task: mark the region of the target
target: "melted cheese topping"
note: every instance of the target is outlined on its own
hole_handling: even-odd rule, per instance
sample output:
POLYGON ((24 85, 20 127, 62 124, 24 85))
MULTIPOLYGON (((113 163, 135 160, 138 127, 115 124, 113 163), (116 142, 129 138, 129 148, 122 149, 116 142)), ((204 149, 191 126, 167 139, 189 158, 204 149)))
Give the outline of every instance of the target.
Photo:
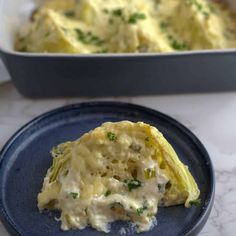
POLYGON ((199 195, 199 191, 197 185, 188 170, 179 160, 172 148, 157 129, 141 122, 135 123, 127 121, 114 123, 108 122, 84 135, 78 141, 63 143, 52 150, 53 163, 46 175, 41 193, 38 196, 38 206, 40 210, 47 209, 59 209, 61 212, 62 229, 67 230, 73 228, 78 229, 82 229, 89 225, 100 231, 109 232, 109 223, 118 220, 128 220, 135 223, 137 232, 147 231, 153 226, 158 205, 168 206, 185 203, 188 208, 191 201, 195 201, 199 195))
POLYGON ((234 48, 236 45, 236 34, 235 19, 230 11, 218 3, 208 0, 116 0, 112 1, 106 0, 50 0, 45 2, 34 15, 32 23, 22 29, 17 38, 15 47, 18 51, 41 52, 90 53, 104 53, 108 52, 115 53, 148 52, 169 52, 183 50, 214 49, 234 48))

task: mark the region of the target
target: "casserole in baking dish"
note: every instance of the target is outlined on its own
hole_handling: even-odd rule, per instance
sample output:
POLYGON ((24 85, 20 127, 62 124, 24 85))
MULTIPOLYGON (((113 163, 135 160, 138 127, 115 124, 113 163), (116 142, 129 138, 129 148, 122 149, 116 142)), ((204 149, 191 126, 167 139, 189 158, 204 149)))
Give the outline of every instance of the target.
MULTIPOLYGON (((130 53, 123 53, 93 54, 89 55, 56 53, 43 53, 17 52, 13 50, 15 41, 16 34, 25 22, 27 22, 33 10, 42 3, 42 0, 19 0, 15 1, 11 0, 7 1, 1 0, 0 19, 2 23, 0 26, 0 48, 3 58, 15 85, 24 95, 32 97, 84 96, 100 96, 131 95, 164 93, 197 92, 232 90, 236 88, 236 82, 234 78, 236 76, 235 59, 235 49, 173 52, 169 53, 140 53, 136 54, 130 53)), ((230 1, 230 6, 234 9, 235 1, 230 1)))

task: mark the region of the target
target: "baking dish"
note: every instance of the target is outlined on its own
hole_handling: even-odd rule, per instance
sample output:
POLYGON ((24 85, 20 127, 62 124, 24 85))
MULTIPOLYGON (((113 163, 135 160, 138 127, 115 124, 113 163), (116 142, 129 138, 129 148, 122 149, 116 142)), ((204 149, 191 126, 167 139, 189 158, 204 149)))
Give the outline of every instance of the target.
MULTIPOLYGON (((76 96, 112 96, 131 95, 152 94, 175 93, 227 91, 236 89, 236 50, 232 49, 228 50, 193 51, 173 53, 119 54, 107 54, 103 55, 99 54, 85 55, 57 54, 27 53, 14 52, 13 48, 15 33, 19 30, 19 26, 23 23, 28 20, 30 14, 42 0, 0 0, 0 46, 1 56, 5 63, 13 82, 17 88, 23 95, 34 98, 47 97, 76 96)), ((236 10, 236 1, 232 0, 228 0, 231 7, 236 10)))

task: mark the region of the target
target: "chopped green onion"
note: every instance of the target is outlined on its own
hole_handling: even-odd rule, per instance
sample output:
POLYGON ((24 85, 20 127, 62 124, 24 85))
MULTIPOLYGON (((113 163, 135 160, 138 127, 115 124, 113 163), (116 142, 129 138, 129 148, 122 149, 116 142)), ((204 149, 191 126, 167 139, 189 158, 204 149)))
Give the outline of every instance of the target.
POLYGON ((102 53, 107 53, 109 51, 106 49, 103 49, 93 52, 98 54, 102 53))
POLYGON ((75 16, 75 12, 70 10, 69 11, 65 11, 64 14, 66 17, 74 17, 75 16))
POLYGON ((139 180, 135 179, 131 180, 124 180, 124 183, 127 184, 129 191, 133 191, 131 190, 136 189, 140 187, 141 187, 141 182, 139 180))
POLYGON ((167 22, 162 21, 160 24, 161 29, 165 29, 169 26, 167 22))
POLYGON ((128 21, 129 24, 136 24, 138 20, 142 20, 146 19, 146 15, 143 13, 135 12, 137 13, 133 13, 130 17, 128 21))
POLYGON ((113 9, 112 13, 114 16, 119 17, 123 15, 123 13, 122 9, 119 8, 114 10, 113 9))
POLYGON ((185 0, 185 2, 187 5, 191 5, 194 6, 197 10, 198 11, 202 13, 206 18, 206 19, 209 18, 210 13, 215 11, 211 9, 214 9, 211 4, 207 4, 209 5, 206 7, 203 5, 197 0, 185 0))
POLYGON ((78 193, 74 192, 70 192, 70 196, 74 199, 76 199, 78 197, 78 193))
POLYGON ((109 191, 108 189, 105 194, 104 193, 105 197, 106 197, 110 195, 111 193, 110 189, 109 191))
POLYGON ((90 31, 86 32, 83 32, 81 29, 77 28, 76 27, 75 31, 77 34, 78 40, 85 44, 91 44, 99 46, 105 42, 97 36, 93 35, 90 31))
POLYGON ((170 43, 170 45, 171 45, 173 49, 179 50, 183 50, 187 48, 186 44, 184 43, 178 42, 172 35, 168 35, 167 37, 170 43))
POLYGON ((141 215, 144 211, 148 209, 147 201, 145 200, 143 203, 142 207, 138 208, 137 207, 137 211, 136 209, 138 215, 141 215))
POLYGON ((115 134, 111 132, 108 132, 107 134, 107 138, 111 141, 116 141, 117 139, 117 138, 115 134))
POLYGON ((21 52, 27 52, 27 46, 25 46, 21 48, 18 50, 21 52))

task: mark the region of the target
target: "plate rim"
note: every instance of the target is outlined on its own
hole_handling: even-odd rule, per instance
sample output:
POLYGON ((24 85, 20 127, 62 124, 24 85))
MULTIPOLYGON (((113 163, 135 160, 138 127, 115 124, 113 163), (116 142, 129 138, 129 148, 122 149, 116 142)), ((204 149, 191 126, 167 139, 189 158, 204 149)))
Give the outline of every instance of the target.
MULTIPOLYGON (((86 107, 96 107, 113 106, 114 110, 117 107, 128 107, 134 110, 141 110, 153 115, 156 115, 165 119, 169 121, 182 132, 190 138, 196 144, 206 160, 207 160, 209 172, 210 182, 210 189, 208 190, 209 198, 206 205, 202 208, 200 216, 196 220, 191 228, 186 230, 184 233, 185 236, 191 235, 195 235, 200 232, 207 221, 213 206, 215 195, 215 178, 214 167, 210 157, 205 147, 196 135, 192 131, 175 119, 168 115, 152 108, 144 106, 131 103, 122 102, 114 101, 94 101, 90 102, 86 102, 76 103, 59 107, 48 111, 37 116, 28 122, 16 131, 8 140, 3 146, 0 152, 0 177, 5 170, 1 171, 2 167, 2 163, 5 159, 5 155, 17 138, 28 129, 36 124, 41 121, 59 113, 62 113, 74 109, 78 109, 86 107)), ((17 231, 17 227, 8 215, 2 202, 1 196, 2 194, 2 188, 0 188, 0 220, 10 235, 25 236, 17 231)), ((0 181, 0 187, 2 183, 0 181)))

